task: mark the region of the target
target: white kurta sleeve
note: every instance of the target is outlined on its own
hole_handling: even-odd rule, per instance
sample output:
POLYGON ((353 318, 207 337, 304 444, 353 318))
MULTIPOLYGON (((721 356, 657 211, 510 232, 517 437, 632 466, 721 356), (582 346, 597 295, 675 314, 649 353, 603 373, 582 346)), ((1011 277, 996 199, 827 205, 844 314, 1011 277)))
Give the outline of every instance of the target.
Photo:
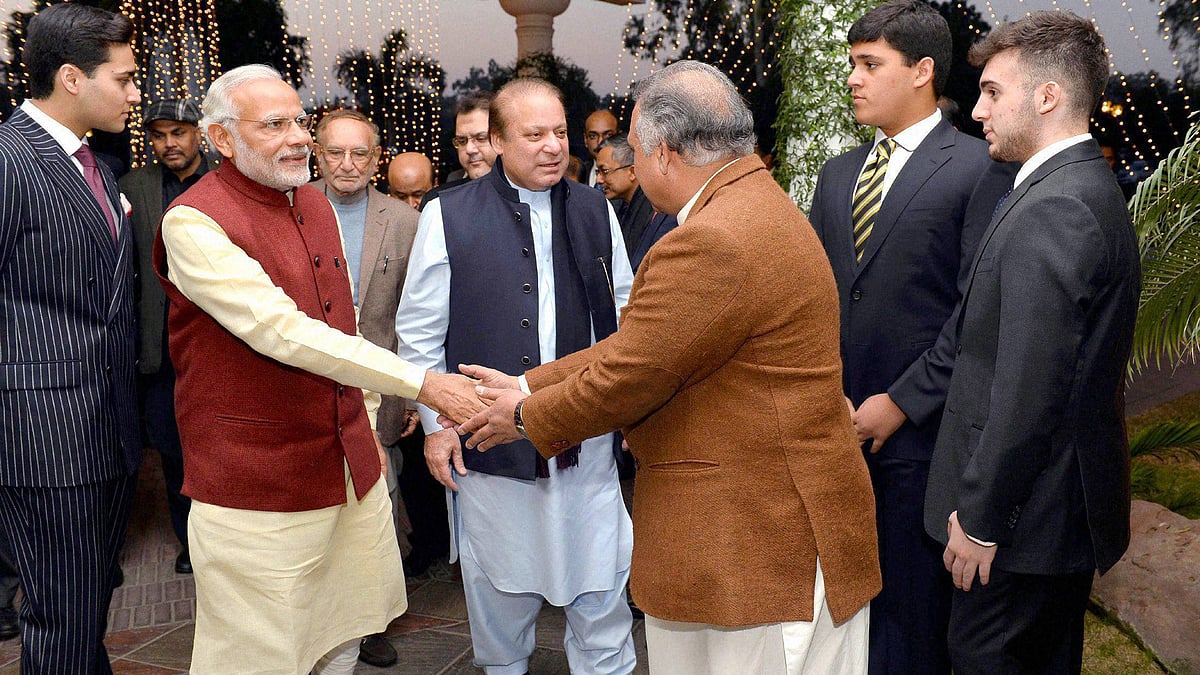
MULTIPOLYGON (((396 317, 396 329, 398 340, 397 354, 418 366, 436 372, 446 372, 445 342, 449 321, 451 275, 439 198, 429 202, 421 212, 409 262, 404 286, 396 317)), ((439 431, 443 428, 436 421, 438 413, 423 405, 417 405, 426 435, 439 431)))

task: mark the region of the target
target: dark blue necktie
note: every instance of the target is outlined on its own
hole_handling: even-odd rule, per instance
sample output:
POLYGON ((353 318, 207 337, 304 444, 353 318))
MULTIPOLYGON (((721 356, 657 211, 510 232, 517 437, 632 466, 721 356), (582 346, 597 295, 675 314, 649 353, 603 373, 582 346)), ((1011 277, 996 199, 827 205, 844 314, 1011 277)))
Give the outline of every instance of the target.
POLYGON ((995 216, 1003 206, 1008 197, 1010 196, 1014 188, 1009 188, 999 199, 992 213, 992 218, 996 217, 995 216))

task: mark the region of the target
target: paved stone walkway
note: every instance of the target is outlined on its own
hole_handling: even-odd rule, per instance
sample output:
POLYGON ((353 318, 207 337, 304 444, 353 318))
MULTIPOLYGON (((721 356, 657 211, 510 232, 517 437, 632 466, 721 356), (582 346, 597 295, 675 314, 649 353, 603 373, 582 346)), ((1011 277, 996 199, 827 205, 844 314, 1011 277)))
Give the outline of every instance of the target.
MULTIPOLYGON (((127 583, 114 593, 106 642, 116 675, 163 675, 188 671, 192 641, 195 589, 191 577, 173 573, 173 563, 179 549, 170 528, 157 453, 148 450, 139 478, 138 495, 122 560, 127 583)), ((456 675, 482 673, 473 666, 465 603, 460 582, 432 579, 408 582, 410 610, 391 624, 386 634, 401 656, 398 665, 384 670, 360 664, 357 674, 456 675)), ((1200 365, 1187 365, 1164 371, 1151 370, 1137 376, 1127 392, 1127 410, 1134 415, 1200 388, 1200 365)), ((538 645, 529 670, 536 675, 564 675, 569 672, 562 642, 565 618, 561 610, 547 606, 539 619, 538 645)), ((19 640, 0 643, 0 675, 19 675, 19 640)), ((646 673, 644 628, 640 621, 633 626, 639 661, 637 673, 646 673)))
MULTIPOLYGON (((115 675, 164 675, 188 672, 194 627, 195 589, 191 576, 176 574, 172 568, 179 548, 170 527, 158 454, 148 450, 139 475, 138 492, 123 557, 126 584, 115 591, 109 615, 110 629, 105 641, 115 675)), ((401 656, 396 666, 384 669, 359 664, 358 675, 376 674, 431 675, 461 675, 483 673, 473 666, 464 595, 460 580, 421 579, 408 581, 409 610, 393 622, 385 634, 401 656)), ((529 671, 536 675, 567 675, 569 671, 562 643, 566 616, 558 608, 546 607, 538 621, 537 647, 529 671)), ((0 643, 0 675, 19 675, 19 639, 0 643)), ((638 620, 634 627, 639 664, 637 673, 647 673, 643 624, 638 620)))

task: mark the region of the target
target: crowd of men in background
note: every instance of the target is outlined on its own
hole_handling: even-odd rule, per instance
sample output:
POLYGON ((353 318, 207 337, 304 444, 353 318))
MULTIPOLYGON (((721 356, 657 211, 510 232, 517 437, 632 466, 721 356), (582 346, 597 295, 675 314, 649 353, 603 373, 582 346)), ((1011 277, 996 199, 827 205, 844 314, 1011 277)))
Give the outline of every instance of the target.
POLYGON ((1138 289, 1137 251, 1122 194, 1087 123, 1108 77, 1103 42, 1090 24, 1069 13, 1037 13, 997 28, 970 53, 983 75, 976 109, 986 140, 961 134, 941 107, 952 52, 947 22, 923 0, 888 0, 856 21, 848 33, 854 115, 874 139, 825 163, 807 218, 774 182, 756 149, 752 117, 730 80, 711 66, 683 61, 645 79, 626 125, 607 109, 588 115, 574 181, 562 92, 531 77, 458 100, 452 141, 461 168, 438 185, 436 166, 420 152, 385 153, 376 124, 358 110, 335 110, 314 121, 292 88, 269 66, 237 67, 215 80, 203 101, 149 101, 141 120, 155 160, 116 179, 83 139, 90 129, 120 131, 139 97, 127 18, 71 3, 42 10, 30 24, 24 55, 33 95, 0 129, 0 263, 5 319, 0 384, 6 395, 0 463, 0 640, 22 635, 22 673, 110 673, 103 640, 142 444, 158 450, 178 552, 173 569, 197 579, 193 673, 351 673, 357 661, 388 667, 400 657, 382 632, 407 606, 404 578, 461 569, 476 664, 492 675, 527 673, 543 603, 566 609, 564 648, 573 673, 631 673, 635 664, 628 585, 645 616, 653 672, 881 673, 1080 672, 1083 615, 1094 572, 1111 568, 1128 544, 1128 462, 1121 401, 1138 289), (638 485, 631 520, 618 483, 636 472, 638 485))

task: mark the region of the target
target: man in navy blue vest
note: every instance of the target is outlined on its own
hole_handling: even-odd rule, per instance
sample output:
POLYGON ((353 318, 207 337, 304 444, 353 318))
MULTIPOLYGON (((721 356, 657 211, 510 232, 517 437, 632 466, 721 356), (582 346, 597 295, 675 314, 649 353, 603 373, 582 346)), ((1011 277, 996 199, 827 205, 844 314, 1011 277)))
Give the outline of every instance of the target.
MULTIPOLYGON (((397 320, 401 357, 436 370, 468 363, 488 364, 505 372, 519 372, 585 348, 614 332, 633 279, 616 216, 600 192, 563 178, 568 162, 567 124, 560 91, 542 80, 518 79, 499 90, 490 108, 489 135, 499 158, 487 176, 442 191, 422 211, 397 320)), ((460 558, 476 663, 490 675, 517 675, 526 672, 534 645, 535 620, 544 601, 564 608, 568 619, 564 645, 573 672, 629 673, 635 665, 630 612, 624 598, 632 547, 632 526, 620 494, 612 435, 589 439, 548 463, 524 440, 486 452, 464 451, 454 430, 442 430, 429 410, 421 410, 426 431, 426 460, 433 475, 451 490, 452 555, 460 558)))

